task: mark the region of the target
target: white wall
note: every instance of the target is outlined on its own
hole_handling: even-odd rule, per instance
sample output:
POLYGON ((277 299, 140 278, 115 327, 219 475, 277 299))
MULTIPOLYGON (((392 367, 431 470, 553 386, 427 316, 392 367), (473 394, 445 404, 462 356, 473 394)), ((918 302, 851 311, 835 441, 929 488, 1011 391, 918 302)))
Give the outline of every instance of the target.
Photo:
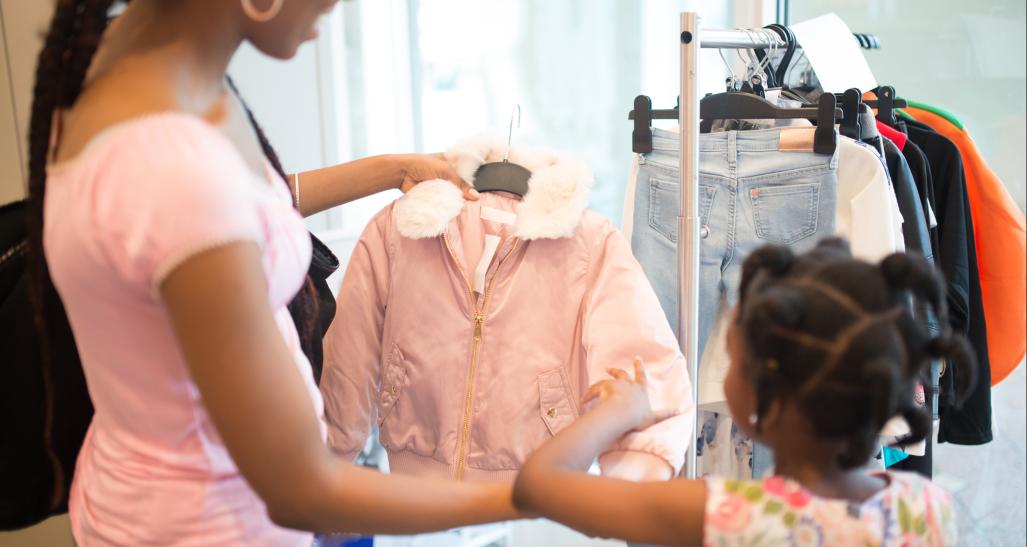
POLYGON ((13 99, 10 75, 6 68, 7 52, 6 42, 3 38, 3 28, 0 24, 0 60, 5 64, 0 71, 0 130, 0 176, 0 204, 7 203, 21 198, 24 193, 24 180, 20 148, 19 135, 15 121, 16 112, 13 99))
POLYGON ((54 5, 52 0, 0 0, 0 48, 3 54, 0 58, 0 112, 0 204, 22 198, 25 194, 25 183, 27 155, 26 144, 36 57, 42 45, 42 36, 48 24, 54 5))

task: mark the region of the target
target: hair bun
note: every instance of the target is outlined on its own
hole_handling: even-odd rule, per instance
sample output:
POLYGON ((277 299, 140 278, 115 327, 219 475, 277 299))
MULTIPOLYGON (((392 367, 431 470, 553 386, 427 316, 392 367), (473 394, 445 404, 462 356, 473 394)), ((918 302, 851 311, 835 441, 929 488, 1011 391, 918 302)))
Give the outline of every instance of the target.
POLYGON ((847 258, 851 258, 851 251, 849 242, 842 238, 834 237, 821 239, 816 246, 816 251, 826 251, 832 254, 847 258))
POLYGON ((774 277, 781 277, 788 273, 795 261, 795 256, 789 247, 778 245, 766 245, 754 251, 747 257, 742 266, 742 272, 739 287, 740 298, 744 299, 752 283, 762 274, 768 274, 774 277))
POLYGON ((955 403, 958 408, 964 402, 975 388, 978 380, 976 356, 967 339, 961 335, 949 332, 928 340, 925 346, 925 353, 930 357, 947 360, 947 369, 957 376, 956 384, 962 387, 962 391, 956 395, 955 403))
POLYGON ((895 290, 910 290, 916 295, 929 303, 935 310, 940 320, 944 320, 946 312, 945 307, 945 289, 944 282, 932 263, 922 256, 908 253, 895 253, 884 258, 878 266, 888 286, 895 290))

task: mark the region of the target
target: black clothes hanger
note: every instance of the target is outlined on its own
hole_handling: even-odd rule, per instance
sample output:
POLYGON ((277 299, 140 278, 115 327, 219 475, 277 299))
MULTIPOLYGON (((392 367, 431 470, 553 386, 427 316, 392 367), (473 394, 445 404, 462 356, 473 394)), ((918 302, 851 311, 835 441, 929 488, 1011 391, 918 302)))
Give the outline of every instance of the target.
POLYGON ((894 87, 887 85, 877 87, 874 91, 878 97, 877 101, 867 101, 869 106, 878 110, 876 119, 887 125, 892 126, 896 123, 895 108, 904 108, 908 106, 906 100, 896 98, 896 93, 894 87))
POLYGON ((853 33, 854 37, 860 45, 862 49, 881 49, 881 42, 877 36, 873 34, 861 33, 853 33))
POLYGON ((856 88, 850 88, 841 94, 841 109, 843 114, 839 128, 839 132, 843 135, 857 141, 861 140, 861 125, 859 113, 862 102, 862 94, 860 90, 856 88))
POLYGON ((652 152, 652 120, 679 119, 679 108, 654 110, 650 97, 643 95, 637 95, 634 101, 634 108, 629 114, 628 119, 634 121, 632 135, 632 151, 636 153, 647 153, 652 152))
POLYGON ((837 145, 836 135, 834 129, 835 121, 842 116, 841 110, 836 108, 836 100, 833 94, 822 94, 816 107, 790 108, 783 108, 763 98, 744 93, 735 92, 706 95, 700 102, 700 131, 709 131, 713 120, 724 119, 808 119, 817 121, 817 128, 814 138, 814 149, 815 153, 833 154, 837 145))
POLYGON ((517 105, 511 117, 507 151, 504 159, 500 162, 492 162, 481 165, 475 173, 473 185, 478 192, 489 192, 498 191, 509 192, 524 198, 528 191, 528 181, 531 176, 531 172, 523 166, 509 162, 509 157, 514 120, 514 114, 520 127, 520 106, 517 105))
POLYGON ((798 43, 793 31, 786 26, 774 23, 764 27, 777 33, 785 43, 785 48, 784 53, 777 67, 773 70, 774 74, 774 84, 770 87, 782 87, 786 84, 785 79, 786 74, 794 56, 798 43))
POLYGON ((860 125, 858 113, 866 108, 877 109, 876 119, 889 126, 894 125, 896 121, 894 112, 896 108, 906 108, 907 102, 903 99, 896 99, 894 87, 885 85, 874 89, 873 91, 879 99, 873 100, 863 100, 858 89, 853 88, 842 94, 835 94, 837 99, 841 101, 843 116, 840 129, 842 134, 856 140, 860 140, 862 129, 860 125))
MULTIPOLYGON (((814 140, 814 151, 818 153, 833 154, 837 144, 836 134, 834 130, 835 121, 843 116, 842 111, 836 107, 836 100, 833 94, 828 93, 822 94, 816 107, 794 108, 782 108, 760 97, 746 93, 733 92, 709 95, 700 101, 701 132, 704 127, 708 133, 711 121, 717 119, 806 119, 815 120, 817 124, 814 140)), ((634 120, 634 128, 632 134, 632 151, 636 153, 648 153, 652 151, 652 121, 659 119, 679 119, 679 108, 654 110, 650 98, 644 95, 640 95, 635 98, 635 108, 629 114, 629 120, 634 120)))

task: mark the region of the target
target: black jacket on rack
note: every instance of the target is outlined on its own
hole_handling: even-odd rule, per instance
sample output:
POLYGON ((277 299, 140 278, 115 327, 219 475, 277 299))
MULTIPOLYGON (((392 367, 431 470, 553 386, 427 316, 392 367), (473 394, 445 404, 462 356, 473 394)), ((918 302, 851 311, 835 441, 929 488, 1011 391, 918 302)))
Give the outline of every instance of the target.
POLYGON ((991 412, 990 372, 985 322, 971 213, 961 157, 955 144, 926 125, 912 120, 904 120, 900 128, 904 128, 911 141, 922 150, 930 171, 933 194, 932 207, 938 220, 936 258, 948 284, 949 319, 953 330, 966 334, 978 358, 977 382, 962 408, 954 408, 955 374, 946 372, 941 378, 941 396, 939 441, 967 445, 985 444, 993 440, 991 412))
POLYGON ((908 165, 914 179, 928 223, 928 233, 936 264, 939 246, 936 227, 931 225, 937 223, 930 221, 935 215, 933 211, 934 195, 933 183, 928 162, 921 148, 911 141, 907 141, 906 145, 902 147, 902 154, 908 165))
MULTIPOLYGON (((921 192, 910 166, 897 145, 886 138, 875 136, 863 141, 877 149, 883 150, 885 163, 890 176, 898 205, 903 218, 903 237, 907 251, 921 254, 933 263, 935 262, 925 201, 921 199, 921 192)), ((923 457, 911 455, 891 466, 892 469, 917 472, 929 478, 933 477, 933 439, 927 439, 923 457)), ((924 386, 926 401, 933 414, 937 408, 937 365, 933 365, 929 381, 924 386)), ((924 321, 933 334, 939 332, 937 317, 923 302, 915 311, 916 315, 924 321)), ((915 146, 907 142, 906 146, 915 146)))

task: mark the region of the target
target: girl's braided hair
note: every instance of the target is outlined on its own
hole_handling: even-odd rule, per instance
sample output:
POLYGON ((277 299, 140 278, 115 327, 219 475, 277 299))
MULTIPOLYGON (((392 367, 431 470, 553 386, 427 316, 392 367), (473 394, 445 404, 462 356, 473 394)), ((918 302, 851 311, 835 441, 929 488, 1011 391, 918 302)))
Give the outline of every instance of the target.
POLYGON ((925 439, 931 433, 930 415, 913 401, 916 381, 926 381, 926 369, 933 359, 946 359, 950 372, 958 375, 964 398, 976 381, 976 360, 965 338, 946 329, 936 338, 910 312, 910 296, 921 300, 934 309, 942 326, 947 324, 944 282, 933 266, 921 256, 902 253, 892 254, 876 265, 852 258, 845 241, 835 239, 822 241, 814 250, 796 257, 788 247, 766 246, 752 253, 743 265, 737 320, 748 352, 744 370, 756 387, 758 424, 774 401, 789 397, 809 419, 816 436, 844 440, 847 446, 838 459, 843 468, 861 467, 876 451, 878 435, 887 421, 898 415, 905 419, 912 432, 895 443, 902 446, 925 439))

